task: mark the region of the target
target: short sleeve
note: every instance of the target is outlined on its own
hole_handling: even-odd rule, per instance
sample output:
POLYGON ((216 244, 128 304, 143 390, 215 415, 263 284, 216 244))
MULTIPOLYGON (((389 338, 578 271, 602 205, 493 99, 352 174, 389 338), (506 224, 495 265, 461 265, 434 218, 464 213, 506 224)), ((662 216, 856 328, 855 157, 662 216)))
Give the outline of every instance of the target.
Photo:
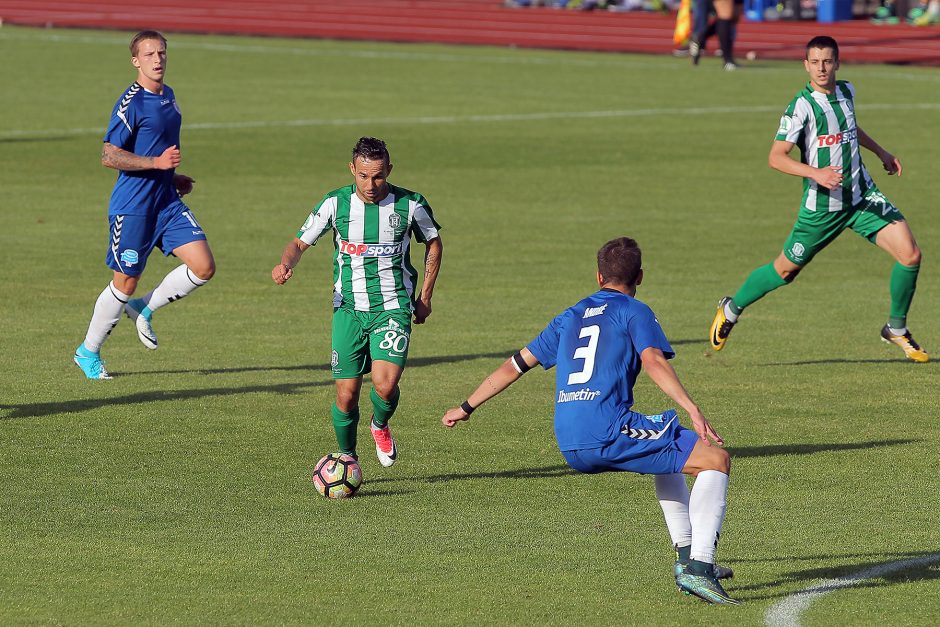
POLYGON ((415 203, 415 209, 413 214, 414 232, 415 238, 418 242, 423 243, 438 237, 441 228, 434 218, 432 209, 423 196, 418 195, 415 203))
POLYGON ((327 231, 331 229, 333 224, 337 201, 335 196, 326 196, 310 214, 300 229, 297 234, 297 238, 309 245, 315 245, 319 238, 327 231))
POLYGON ((652 310, 645 304, 633 311, 627 325, 636 355, 640 355, 647 348, 656 348, 662 351, 667 359, 673 358, 675 353, 670 345, 660 324, 652 310))
POLYGON ((778 141, 786 141, 797 145, 803 133, 806 123, 806 119, 805 109, 794 104, 790 106, 781 118, 775 138, 778 141))
POLYGON ((128 96, 124 96, 114 107, 103 141, 111 144, 123 150, 131 150, 133 146, 133 140, 138 124, 138 118, 137 107, 133 106, 133 101, 127 101, 128 96))
POLYGON ((560 337, 560 333, 565 314, 563 313, 552 320, 546 328, 534 339, 529 343, 526 347, 539 361, 543 368, 547 370, 553 367, 557 361, 557 355, 560 337))

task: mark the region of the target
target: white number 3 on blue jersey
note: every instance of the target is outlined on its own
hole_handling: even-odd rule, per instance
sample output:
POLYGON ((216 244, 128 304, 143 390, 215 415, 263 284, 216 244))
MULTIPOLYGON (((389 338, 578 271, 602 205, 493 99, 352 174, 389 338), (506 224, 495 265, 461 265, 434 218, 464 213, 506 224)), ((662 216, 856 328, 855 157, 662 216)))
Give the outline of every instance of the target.
POLYGON ((579 338, 589 337, 588 345, 579 347, 575 350, 572 359, 585 361, 582 370, 569 374, 567 382, 568 385, 581 384, 588 382, 591 378, 593 374, 595 362, 595 357, 600 331, 599 325, 593 325, 584 327, 580 330, 579 338))

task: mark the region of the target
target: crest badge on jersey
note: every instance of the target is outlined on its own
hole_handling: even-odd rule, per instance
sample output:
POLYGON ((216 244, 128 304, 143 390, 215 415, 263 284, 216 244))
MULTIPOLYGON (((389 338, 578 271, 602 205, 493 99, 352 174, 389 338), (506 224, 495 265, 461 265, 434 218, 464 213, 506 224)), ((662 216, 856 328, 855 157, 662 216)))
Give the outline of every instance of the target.
POLYGON ((796 242, 791 248, 791 252, 795 261, 801 261, 805 252, 805 248, 803 244, 796 242))
POLYGON ((778 129, 778 133, 785 134, 789 132, 792 123, 790 117, 786 115, 781 117, 780 124, 778 129))
POLYGON ((391 228, 396 230, 400 228, 402 223, 401 216, 397 213, 392 213, 389 217, 389 224, 391 228))

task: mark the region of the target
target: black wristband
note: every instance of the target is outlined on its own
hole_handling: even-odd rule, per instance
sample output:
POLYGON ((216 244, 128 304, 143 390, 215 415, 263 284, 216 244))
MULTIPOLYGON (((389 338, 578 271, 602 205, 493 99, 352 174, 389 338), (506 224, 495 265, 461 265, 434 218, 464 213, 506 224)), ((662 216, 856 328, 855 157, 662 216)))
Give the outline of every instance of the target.
POLYGON ((468 416, 473 413, 475 409, 474 407, 470 405, 468 401, 464 401, 460 406, 461 410, 465 412, 468 416))

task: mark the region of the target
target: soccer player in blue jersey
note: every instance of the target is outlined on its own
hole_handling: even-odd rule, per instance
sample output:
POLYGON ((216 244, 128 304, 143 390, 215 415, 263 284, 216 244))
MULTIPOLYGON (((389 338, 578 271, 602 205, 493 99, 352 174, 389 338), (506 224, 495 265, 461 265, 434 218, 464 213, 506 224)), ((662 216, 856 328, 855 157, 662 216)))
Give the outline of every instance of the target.
POLYGON ((85 339, 75 351, 74 360, 89 379, 111 379, 100 357, 100 348, 124 312, 135 322, 139 339, 150 350, 159 346, 151 324, 152 313, 159 308, 184 297, 207 282, 215 272, 214 259, 201 225, 180 198, 193 190, 194 179, 175 171, 181 162, 180 143, 181 114, 172 89, 163 83, 167 60, 166 38, 158 32, 149 30, 137 33, 130 42, 131 62, 138 72, 136 80, 122 95, 114 106, 104 140, 101 162, 105 166, 119 171, 109 204, 110 238, 105 262, 113 271, 113 279, 98 297, 85 339), (180 259, 182 264, 173 270, 151 291, 142 298, 131 300, 150 253, 156 247, 180 259))
POLYGON ((601 289, 561 313, 532 341, 489 375, 461 406, 448 410, 441 420, 447 428, 467 419, 481 404, 505 390, 531 368, 540 364, 547 370, 556 365, 555 434, 560 449, 569 466, 580 472, 624 471, 655 475, 655 488, 677 556, 674 572, 679 589, 715 604, 738 604, 723 589, 718 579, 733 576, 732 570, 715 564, 715 550, 725 511, 731 457, 720 446, 723 442, 685 390, 668 361, 675 355, 652 310, 634 296, 642 279, 641 252, 635 240, 624 237, 607 242, 598 252, 597 282, 601 289), (633 411, 633 388, 642 367, 660 388, 691 416, 694 431, 681 426, 675 409, 649 416, 633 411), (691 495, 683 473, 696 477, 691 495))

